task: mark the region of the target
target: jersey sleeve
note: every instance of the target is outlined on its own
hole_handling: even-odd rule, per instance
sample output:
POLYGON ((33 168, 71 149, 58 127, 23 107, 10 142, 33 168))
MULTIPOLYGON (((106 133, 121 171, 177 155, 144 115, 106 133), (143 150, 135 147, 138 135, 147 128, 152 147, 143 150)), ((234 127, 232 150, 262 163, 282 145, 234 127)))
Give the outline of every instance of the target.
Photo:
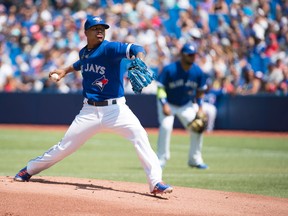
POLYGON ((168 66, 164 67, 160 74, 158 75, 157 79, 157 83, 158 87, 162 87, 165 88, 165 84, 166 86, 168 75, 167 77, 168 73, 167 71, 167 67, 168 66))
POLYGON ((81 64, 79 59, 78 62, 77 60, 74 64, 73 62, 73 68, 78 71, 81 69, 81 64))
POLYGON ((107 48, 106 50, 111 57, 115 58, 115 56, 118 56, 120 59, 125 58, 130 59, 130 49, 132 44, 125 43, 119 42, 110 42, 109 44, 108 42, 107 48))
MULTIPOLYGON (((139 45, 131 44, 129 51, 129 58, 131 58, 133 56, 137 56, 137 54, 141 52, 142 53, 145 55, 146 55, 146 52, 143 47, 139 45)), ((129 43, 128 47, 130 45, 129 43)))

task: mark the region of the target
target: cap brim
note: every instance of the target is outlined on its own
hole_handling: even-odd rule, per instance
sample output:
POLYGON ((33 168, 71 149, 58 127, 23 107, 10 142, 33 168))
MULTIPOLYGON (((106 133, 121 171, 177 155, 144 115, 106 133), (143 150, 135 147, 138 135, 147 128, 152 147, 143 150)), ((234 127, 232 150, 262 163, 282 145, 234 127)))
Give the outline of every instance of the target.
POLYGON ((104 29, 109 29, 111 27, 107 24, 100 24, 102 25, 106 28, 104 29))
POLYGON ((186 51, 182 52, 184 54, 191 55, 192 54, 196 54, 196 52, 184 52, 186 51))

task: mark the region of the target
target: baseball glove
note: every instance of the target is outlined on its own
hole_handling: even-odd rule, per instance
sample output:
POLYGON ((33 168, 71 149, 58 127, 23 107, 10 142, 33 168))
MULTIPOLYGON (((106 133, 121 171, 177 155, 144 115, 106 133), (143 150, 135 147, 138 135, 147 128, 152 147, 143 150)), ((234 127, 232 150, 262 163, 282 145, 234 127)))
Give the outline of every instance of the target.
POLYGON ((136 59, 132 60, 131 64, 128 69, 128 77, 130 81, 132 86, 132 90, 137 94, 140 94, 143 88, 147 86, 156 78, 156 74, 153 71, 149 70, 148 69, 145 63, 139 58, 134 58, 136 59))
POLYGON ((203 133, 207 128, 208 122, 208 118, 206 114, 202 112, 198 112, 196 115, 195 119, 191 121, 188 125, 188 129, 189 128, 193 131, 197 133, 203 133))

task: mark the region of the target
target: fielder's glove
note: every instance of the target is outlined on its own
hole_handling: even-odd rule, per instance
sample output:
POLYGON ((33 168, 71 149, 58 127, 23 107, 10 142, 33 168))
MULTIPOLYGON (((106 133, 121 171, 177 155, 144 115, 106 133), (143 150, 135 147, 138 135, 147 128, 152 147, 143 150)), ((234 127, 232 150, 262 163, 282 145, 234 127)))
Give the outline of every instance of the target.
POLYGON ((191 121, 188 125, 188 129, 189 128, 193 131, 197 133, 202 133, 207 129, 208 123, 208 118, 206 114, 202 112, 198 112, 196 115, 195 119, 191 121))
POLYGON ((136 59, 132 60, 131 64, 128 69, 128 77, 130 81, 132 86, 132 90, 137 94, 140 94, 143 88, 149 85, 152 81, 152 80, 156 78, 156 74, 153 71, 149 70, 148 69, 145 63, 139 58, 134 58, 136 59))

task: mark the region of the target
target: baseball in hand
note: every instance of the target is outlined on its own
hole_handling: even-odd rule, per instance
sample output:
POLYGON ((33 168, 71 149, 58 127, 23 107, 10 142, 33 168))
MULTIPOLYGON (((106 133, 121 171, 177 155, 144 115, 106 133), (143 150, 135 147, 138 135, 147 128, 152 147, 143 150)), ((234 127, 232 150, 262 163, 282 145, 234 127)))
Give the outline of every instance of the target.
POLYGON ((57 82, 59 78, 59 75, 55 73, 53 74, 52 74, 50 78, 51 78, 52 81, 57 82))

